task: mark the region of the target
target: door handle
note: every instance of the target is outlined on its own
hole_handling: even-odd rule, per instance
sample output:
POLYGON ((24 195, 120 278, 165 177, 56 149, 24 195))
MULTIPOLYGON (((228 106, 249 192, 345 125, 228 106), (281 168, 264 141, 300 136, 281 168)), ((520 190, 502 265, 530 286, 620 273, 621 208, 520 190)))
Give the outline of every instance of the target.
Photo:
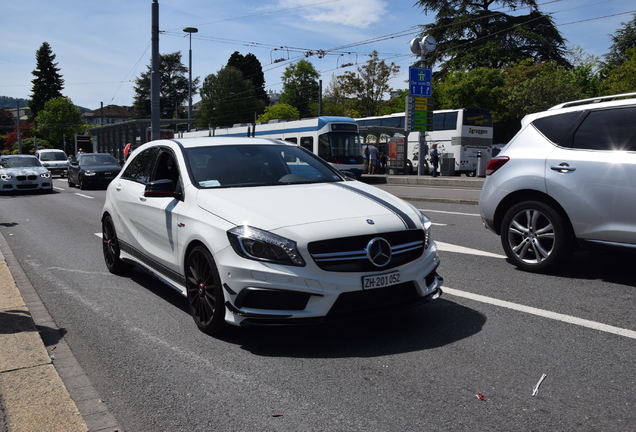
POLYGON ((557 166, 554 165, 550 167, 551 170, 561 172, 561 173, 572 172, 576 170, 576 168, 568 166, 570 165, 566 163, 562 163, 557 166))

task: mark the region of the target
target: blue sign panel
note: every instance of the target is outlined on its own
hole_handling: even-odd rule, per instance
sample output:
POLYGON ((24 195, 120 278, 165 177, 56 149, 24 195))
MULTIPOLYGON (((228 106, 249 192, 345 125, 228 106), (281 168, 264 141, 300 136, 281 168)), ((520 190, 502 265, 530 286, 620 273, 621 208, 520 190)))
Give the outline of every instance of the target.
POLYGON ((415 96, 432 97, 432 69, 409 67, 409 96, 415 96))

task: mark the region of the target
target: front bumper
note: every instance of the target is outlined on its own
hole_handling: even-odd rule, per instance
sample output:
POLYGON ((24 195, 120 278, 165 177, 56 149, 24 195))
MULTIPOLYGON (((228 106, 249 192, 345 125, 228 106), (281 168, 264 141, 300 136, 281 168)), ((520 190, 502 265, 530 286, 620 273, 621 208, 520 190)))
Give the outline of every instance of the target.
MULTIPOLYGON (((439 261, 434 242, 420 258, 392 270, 400 272, 402 282, 382 288, 362 289, 362 279, 369 273, 347 273, 323 271, 310 263, 307 267, 295 268, 292 273, 288 267, 270 265, 244 260, 229 266, 221 264, 229 262, 223 257, 216 257, 225 292, 226 306, 225 320, 232 324, 242 326, 274 326, 312 324, 343 320, 387 313, 423 304, 440 297, 443 279, 437 272, 439 261)), ((235 254, 229 247, 227 253, 235 254)))
MULTIPOLYGON (((275 317, 256 314, 252 313, 242 314, 237 310, 232 311, 245 318, 239 324, 244 327, 253 326, 284 326, 322 324, 330 322, 350 320, 390 313, 419 306, 441 297, 442 291, 443 278, 435 272, 432 276, 434 281, 429 294, 422 296, 417 295, 411 286, 411 282, 379 289, 341 294, 328 314, 322 317, 300 318, 295 318, 291 315, 275 317)), ((229 302, 225 304, 231 311, 233 306, 229 302)))

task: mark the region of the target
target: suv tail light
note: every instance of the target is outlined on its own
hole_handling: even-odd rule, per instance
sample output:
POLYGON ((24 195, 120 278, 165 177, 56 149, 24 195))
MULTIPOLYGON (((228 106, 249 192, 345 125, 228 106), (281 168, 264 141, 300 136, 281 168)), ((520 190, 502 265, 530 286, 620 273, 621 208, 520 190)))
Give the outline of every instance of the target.
POLYGON ((488 176, 493 174, 511 159, 507 156, 496 156, 498 157, 491 158, 486 168, 486 175, 488 176))

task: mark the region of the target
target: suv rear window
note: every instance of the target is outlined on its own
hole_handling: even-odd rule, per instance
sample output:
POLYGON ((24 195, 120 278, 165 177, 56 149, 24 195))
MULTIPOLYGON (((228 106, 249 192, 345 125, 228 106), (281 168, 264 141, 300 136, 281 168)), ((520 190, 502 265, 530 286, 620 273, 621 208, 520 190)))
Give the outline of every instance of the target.
POLYGON ((555 144, 559 144, 569 130, 581 114, 583 111, 575 111, 567 113, 538 118, 532 122, 533 126, 539 130, 545 137, 555 144))
POLYGON ((580 126, 576 131, 573 138, 573 147, 579 149, 603 150, 626 151, 636 151, 636 123, 634 120, 636 117, 636 107, 627 107, 623 108, 591 111, 580 126))

